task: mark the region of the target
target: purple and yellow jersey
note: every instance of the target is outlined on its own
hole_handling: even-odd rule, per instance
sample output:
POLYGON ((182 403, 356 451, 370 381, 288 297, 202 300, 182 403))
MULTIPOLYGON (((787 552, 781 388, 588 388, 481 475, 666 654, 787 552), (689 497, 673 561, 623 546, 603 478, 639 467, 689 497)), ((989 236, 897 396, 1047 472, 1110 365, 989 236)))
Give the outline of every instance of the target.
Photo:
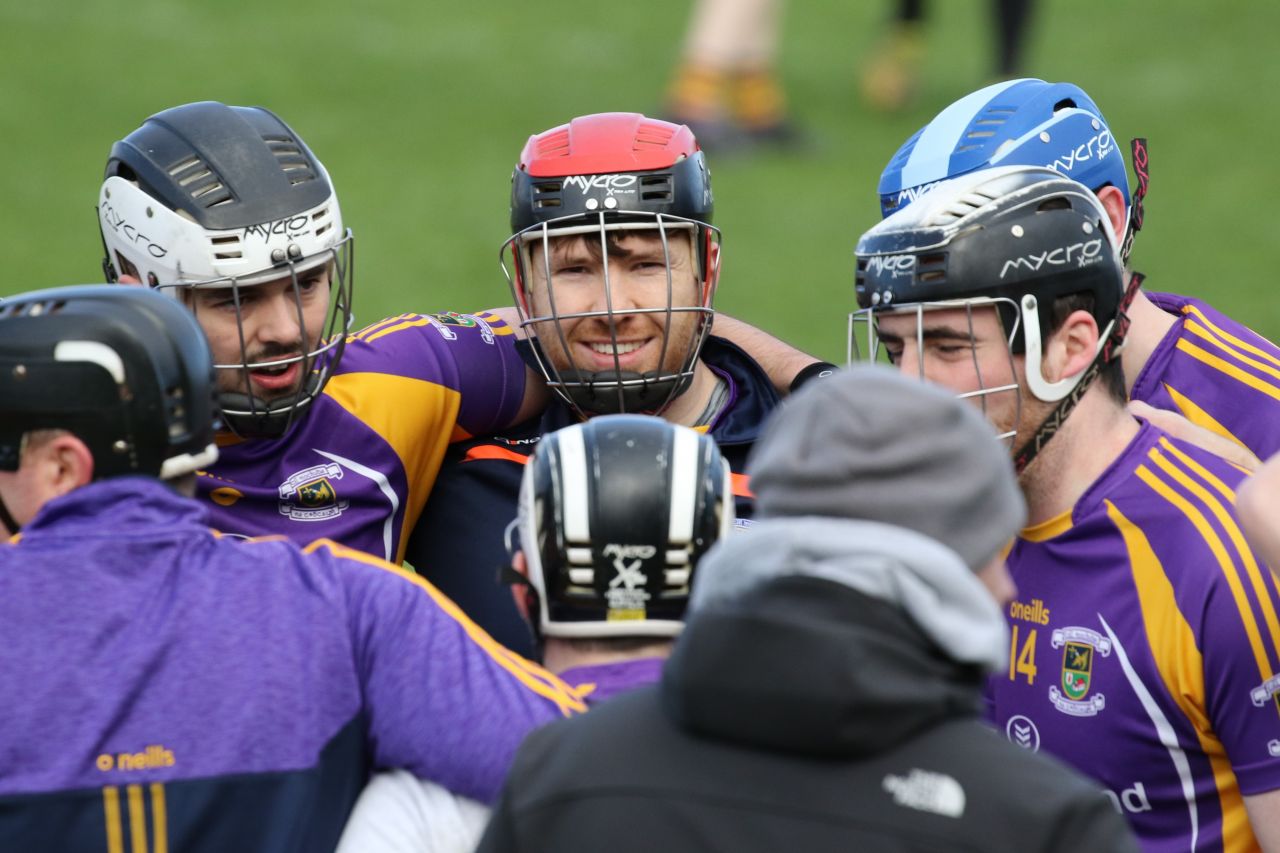
POLYGON ((493 315, 408 314, 386 319, 349 336, 339 366, 320 396, 281 439, 226 442, 216 463, 198 477, 199 496, 210 505, 213 526, 222 531, 250 536, 283 535, 300 545, 323 537, 396 563, 402 562, 406 536, 418 519, 449 443, 499 429, 513 421, 523 401, 526 367, 515 350, 513 330, 493 315))
POLYGON ((573 689, 574 693, 590 706, 594 706, 622 693, 657 683, 660 679, 665 660, 654 656, 608 663, 573 667, 560 673, 559 677, 573 689))
POLYGON ((210 532, 203 504, 178 496, 155 480, 125 477, 92 484, 46 504, 15 544, 0 545, 0 674, 6 692, 0 750, 0 850, 123 851, 332 851, 356 797, 372 768, 402 768, 475 800, 494 799, 524 733, 585 707, 561 680, 499 646, 435 589, 413 573, 335 543, 319 542, 302 549, 282 539, 244 541, 210 532))
POLYGON ((1262 460, 1280 451, 1280 347, 1200 301, 1171 294, 1147 293, 1149 300, 1178 319, 1150 357, 1131 389, 1131 398, 1164 409, 1180 413, 1189 420, 1247 448, 1262 460))
POLYGON ((1014 744, 1050 753, 1097 780, 1149 851, 1256 850, 1241 797, 1280 788, 1280 596, 1275 578, 1247 547, 1234 514, 1234 490, 1245 474, 1220 458, 1170 438, 1145 422, 1136 438, 1068 513, 1022 532, 1008 559, 1019 597, 1008 606, 1011 637, 1009 670, 991 678, 994 719, 1014 744))

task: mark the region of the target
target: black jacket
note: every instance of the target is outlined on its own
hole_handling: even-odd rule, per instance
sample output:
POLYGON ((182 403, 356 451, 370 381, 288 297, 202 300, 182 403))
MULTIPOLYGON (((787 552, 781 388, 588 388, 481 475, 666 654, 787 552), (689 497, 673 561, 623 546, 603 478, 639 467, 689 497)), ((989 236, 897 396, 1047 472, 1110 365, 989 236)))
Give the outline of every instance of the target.
POLYGON ((981 673, 944 656, 898 608, 830 580, 793 576, 769 581, 731 604, 697 613, 678 644, 660 685, 618 698, 589 714, 536 731, 524 744, 480 851, 500 851, 764 851, 1130 851, 1138 847, 1100 789, 1051 759, 1015 747, 978 720, 981 673))

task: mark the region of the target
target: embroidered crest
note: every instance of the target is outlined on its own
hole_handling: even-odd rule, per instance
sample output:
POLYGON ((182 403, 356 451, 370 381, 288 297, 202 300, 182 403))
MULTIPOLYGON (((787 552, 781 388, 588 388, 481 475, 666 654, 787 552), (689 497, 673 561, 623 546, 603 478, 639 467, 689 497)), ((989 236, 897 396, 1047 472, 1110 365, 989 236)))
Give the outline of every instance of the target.
POLYGON ((1051 636, 1051 647, 1064 649, 1060 685, 1050 687, 1049 698, 1058 711, 1077 717, 1094 716, 1105 708, 1105 696, 1100 693, 1090 694, 1095 656, 1108 657, 1111 651, 1111 641, 1091 629, 1080 627, 1070 627, 1054 630, 1051 636))

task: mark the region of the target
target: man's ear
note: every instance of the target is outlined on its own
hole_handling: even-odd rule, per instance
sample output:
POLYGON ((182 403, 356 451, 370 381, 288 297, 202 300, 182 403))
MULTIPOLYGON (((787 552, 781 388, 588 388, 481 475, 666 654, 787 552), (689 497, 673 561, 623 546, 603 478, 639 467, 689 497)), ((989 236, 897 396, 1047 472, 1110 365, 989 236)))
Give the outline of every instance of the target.
POLYGON ((83 441, 73 435, 64 434, 51 439, 43 446, 37 449, 37 463, 42 467, 41 474, 53 494, 58 497, 93 481, 94 463, 92 454, 83 441))
POLYGON ((1123 241, 1128 220, 1128 213, 1123 193, 1119 188, 1112 186, 1105 186, 1097 191, 1097 196, 1107 213, 1117 240, 1123 241))
POLYGON ((1054 382, 1075 376, 1084 371, 1094 359, 1100 338, 1100 332, 1096 320, 1087 310, 1076 310, 1069 315, 1060 327, 1049 339, 1042 365, 1042 372, 1047 381, 1054 382))

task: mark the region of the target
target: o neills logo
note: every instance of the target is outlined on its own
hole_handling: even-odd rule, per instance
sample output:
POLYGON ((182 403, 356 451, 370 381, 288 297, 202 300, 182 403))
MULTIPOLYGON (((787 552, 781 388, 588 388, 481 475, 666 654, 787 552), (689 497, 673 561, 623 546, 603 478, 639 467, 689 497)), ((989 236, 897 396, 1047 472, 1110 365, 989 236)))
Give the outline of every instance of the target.
POLYGON ((1017 601, 1011 602, 1009 606, 1009 616, 1013 619, 1027 621, 1041 625, 1048 625, 1050 618, 1050 610, 1041 599, 1035 598, 1029 604, 1017 601))

